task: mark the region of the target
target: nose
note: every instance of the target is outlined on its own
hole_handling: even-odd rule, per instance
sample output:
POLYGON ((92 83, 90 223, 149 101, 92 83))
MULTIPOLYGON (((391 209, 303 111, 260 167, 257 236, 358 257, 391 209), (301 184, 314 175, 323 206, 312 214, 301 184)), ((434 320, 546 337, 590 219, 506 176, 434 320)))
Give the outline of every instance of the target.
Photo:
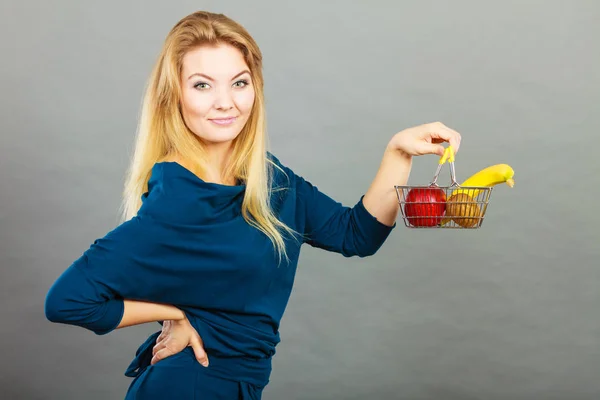
POLYGON ((232 108, 233 108, 233 100, 231 95, 228 89, 221 89, 216 92, 216 96, 214 105, 216 109, 221 110, 228 110, 232 108))

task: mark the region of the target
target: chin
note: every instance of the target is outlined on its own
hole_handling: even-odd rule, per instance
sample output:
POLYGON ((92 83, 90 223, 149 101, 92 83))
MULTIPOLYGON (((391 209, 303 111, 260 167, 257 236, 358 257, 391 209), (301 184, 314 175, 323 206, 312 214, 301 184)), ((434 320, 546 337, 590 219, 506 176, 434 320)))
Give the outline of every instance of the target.
POLYGON ((237 131, 235 133, 219 132, 212 134, 204 134, 200 135, 196 134, 197 137, 202 141, 208 144, 220 144, 229 143, 236 139, 241 132, 237 131))

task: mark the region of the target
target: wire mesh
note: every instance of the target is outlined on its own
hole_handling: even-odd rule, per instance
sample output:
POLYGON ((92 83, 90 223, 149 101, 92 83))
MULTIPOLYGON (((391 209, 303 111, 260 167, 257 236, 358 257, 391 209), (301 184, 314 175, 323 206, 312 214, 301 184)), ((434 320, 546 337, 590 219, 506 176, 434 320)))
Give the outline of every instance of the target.
POLYGON ((413 228, 476 229, 482 226, 493 187, 462 187, 456 184, 449 186, 439 186, 435 183, 427 186, 395 186, 405 227, 413 228))

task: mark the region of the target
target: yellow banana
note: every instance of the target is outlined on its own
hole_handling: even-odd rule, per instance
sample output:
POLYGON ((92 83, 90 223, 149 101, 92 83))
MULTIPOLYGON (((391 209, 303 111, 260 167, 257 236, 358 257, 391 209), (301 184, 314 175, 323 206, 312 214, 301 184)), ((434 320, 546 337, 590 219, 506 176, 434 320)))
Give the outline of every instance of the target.
MULTIPOLYGON (((514 178, 514 170, 509 164, 496 164, 483 169, 476 173, 459 185, 462 187, 490 187, 499 184, 506 183, 508 186, 513 187, 515 183, 514 178)), ((460 188, 453 191, 452 195, 457 195, 463 193, 467 194, 472 197, 475 198, 481 190, 475 189, 464 189, 460 188)))
POLYGON ((482 189, 474 189, 469 187, 490 187, 499 184, 505 183, 512 188, 515 184, 514 177, 514 169, 507 164, 496 164, 483 169, 479 171, 460 184, 460 188, 453 190, 451 195, 447 201, 447 213, 449 216, 444 218, 440 225, 446 225, 452 218, 460 225, 466 227, 471 227, 476 225, 481 217, 479 208, 475 199, 482 189))

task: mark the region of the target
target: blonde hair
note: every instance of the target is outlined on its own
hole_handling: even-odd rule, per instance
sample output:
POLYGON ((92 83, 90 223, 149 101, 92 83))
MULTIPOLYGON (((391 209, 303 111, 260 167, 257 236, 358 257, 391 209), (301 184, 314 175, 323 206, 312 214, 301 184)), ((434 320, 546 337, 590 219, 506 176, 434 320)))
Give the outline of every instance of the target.
POLYGON ((181 90, 180 79, 184 55, 189 51, 201 45, 229 44, 240 50, 249 68, 255 92, 255 101, 247 123, 233 142, 232 157, 224 172, 225 176, 233 177, 245 182, 246 187, 242 207, 242 215, 247 222, 267 235, 272 242, 281 262, 282 255, 288 260, 283 232, 294 235, 295 231, 277 219, 271 208, 270 200, 272 191, 273 172, 271 166, 281 169, 267 157, 267 139, 262 67, 262 55, 258 46, 244 27, 222 14, 199 11, 184 17, 171 30, 168 35, 147 83, 133 153, 126 177, 123 194, 122 219, 127 220, 136 215, 142 203, 141 196, 146 192, 153 165, 175 154, 192 163, 195 170, 204 173, 208 164, 204 147, 186 125, 180 111, 181 90))

